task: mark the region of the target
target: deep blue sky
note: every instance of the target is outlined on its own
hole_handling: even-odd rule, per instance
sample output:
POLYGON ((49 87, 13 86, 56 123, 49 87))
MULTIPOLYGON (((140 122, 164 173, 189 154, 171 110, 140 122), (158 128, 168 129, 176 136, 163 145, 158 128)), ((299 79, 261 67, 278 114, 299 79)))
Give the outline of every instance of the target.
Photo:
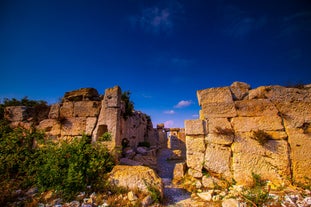
POLYGON ((100 1, 90 0, 36 0, 0 0, 0 98, 20 98, 27 96, 31 99, 42 99, 54 104, 67 91, 85 87, 94 87, 102 94, 106 88, 118 85, 124 90, 130 90, 136 108, 150 115, 154 124, 166 122, 167 127, 183 127, 184 119, 196 119, 199 111, 196 95, 196 90, 213 87, 228 86, 235 81, 248 82, 253 88, 263 85, 285 85, 299 83, 311 83, 311 0, 305 0, 165 0, 161 1, 141 0, 104 0, 100 1))

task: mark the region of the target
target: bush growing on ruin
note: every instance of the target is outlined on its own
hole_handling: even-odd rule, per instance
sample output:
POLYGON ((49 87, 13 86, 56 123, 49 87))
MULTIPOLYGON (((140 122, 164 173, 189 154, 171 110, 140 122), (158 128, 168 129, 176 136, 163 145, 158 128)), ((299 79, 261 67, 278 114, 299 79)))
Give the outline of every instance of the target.
POLYGON ((44 134, 33 129, 29 130, 19 128, 15 129, 11 129, 6 121, 1 119, 0 130, 0 195, 0 206, 7 206, 9 202, 13 202, 17 200, 16 190, 22 190, 23 193, 29 188, 35 186, 41 191, 50 190, 56 190, 61 197, 65 199, 71 199, 79 192, 88 190, 87 186, 91 186, 91 191, 98 190, 97 187, 102 186, 103 177, 106 173, 110 172, 115 164, 115 161, 108 151, 107 148, 99 143, 91 144, 91 138, 85 135, 80 138, 75 138, 70 142, 62 141, 58 143, 49 142, 44 140, 44 134), (40 143, 41 147, 35 147, 33 143, 40 143))
POLYGON ((134 105, 134 103, 130 100, 130 96, 131 92, 129 91, 124 91, 121 96, 121 100, 124 102, 125 106, 125 111, 123 115, 123 118, 126 119, 131 116, 133 115, 134 105))

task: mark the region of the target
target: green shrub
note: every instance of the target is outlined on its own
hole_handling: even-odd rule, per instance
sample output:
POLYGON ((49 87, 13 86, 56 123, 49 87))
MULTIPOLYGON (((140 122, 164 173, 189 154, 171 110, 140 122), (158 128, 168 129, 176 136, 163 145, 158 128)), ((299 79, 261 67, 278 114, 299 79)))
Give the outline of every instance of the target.
POLYGON ((246 202, 252 206, 262 206, 272 198, 269 194, 270 191, 269 186, 266 186, 267 182, 261 179, 260 175, 253 173, 252 172, 253 184, 252 188, 249 189, 245 191, 242 195, 242 196, 246 201, 246 202))
POLYGON ((87 190, 86 187, 99 181, 99 175, 104 174, 111 171, 111 170, 114 165, 114 160, 105 147, 99 144, 91 145, 91 139, 85 135, 80 138, 76 138, 69 143, 64 141, 59 144, 50 144, 40 150, 39 158, 37 164, 38 165, 36 182, 42 191, 50 189, 55 189, 63 193, 64 199, 71 199, 76 192, 87 190))
POLYGON ((121 96, 121 100, 124 102, 125 106, 125 111, 123 115, 123 118, 126 119, 131 116, 133 115, 134 105, 134 104, 130 99, 130 93, 131 95, 130 91, 127 91, 123 92, 121 96))
POLYGON ((107 132, 106 131, 103 135, 98 138, 98 141, 111 141, 112 140, 112 136, 111 133, 107 132))

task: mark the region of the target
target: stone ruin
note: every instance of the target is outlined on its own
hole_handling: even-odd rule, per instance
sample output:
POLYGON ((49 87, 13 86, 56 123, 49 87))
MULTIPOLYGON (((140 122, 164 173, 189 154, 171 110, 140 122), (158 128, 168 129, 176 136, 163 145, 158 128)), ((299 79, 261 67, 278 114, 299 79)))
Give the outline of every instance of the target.
POLYGON ((274 186, 285 186, 291 183, 298 184, 310 184, 311 178, 311 156, 310 152, 311 140, 311 85, 293 88, 278 86, 263 86, 253 89, 248 84, 240 82, 234 82, 230 87, 211 88, 197 91, 198 102, 201 108, 199 120, 186 120, 185 125, 188 173, 197 180, 199 186, 208 187, 216 178, 226 180, 230 182, 234 180, 241 185, 252 185, 252 173, 260 175, 262 179, 269 180, 274 186), (213 177, 203 176, 207 174, 213 177))
MULTIPOLYGON (((27 107, 23 106, 18 106, 6 107, 5 112, 5 118, 10 121, 12 127, 21 127, 28 128, 33 127, 44 132, 48 138, 53 140, 70 139, 74 137, 80 137, 84 134, 92 137, 93 142, 97 142, 105 132, 111 133, 111 139, 103 142, 110 150, 121 149, 127 147, 134 150, 138 154, 136 150, 139 143, 148 142, 154 150, 166 146, 167 139, 166 132, 160 127, 155 130, 149 116, 139 111, 133 111, 132 116, 124 117, 125 109, 125 105, 121 98, 122 92, 119 86, 106 89, 104 95, 100 95, 95 88, 84 88, 70 92, 66 92, 61 102, 51 105, 38 122, 33 122, 34 118, 27 107), (123 146, 126 141, 127 146, 123 146)), ((147 149, 144 149, 144 153, 147 153, 147 149)), ((143 161, 143 164, 149 164, 143 161)), ((143 159, 142 157, 139 161, 143 159)))

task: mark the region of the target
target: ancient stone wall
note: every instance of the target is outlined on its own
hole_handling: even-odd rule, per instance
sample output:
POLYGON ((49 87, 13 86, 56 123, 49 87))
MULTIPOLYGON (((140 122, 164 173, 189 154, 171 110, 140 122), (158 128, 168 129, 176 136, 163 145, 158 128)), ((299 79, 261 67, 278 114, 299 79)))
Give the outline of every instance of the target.
POLYGON ((297 88, 288 88, 280 86, 263 86, 252 90, 247 83, 234 82, 230 87, 211 88, 197 91, 198 102, 201 107, 199 120, 186 120, 185 125, 187 156, 188 173, 195 178, 204 186, 208 186, 207 178, 203 174, 209 174, 230 181, 235 180, 238 184, 247 185, 252 184, 252 173, 259 174, 263 179, 267 179, 277 186, 287 185, 293 182, 298 183, 310 183, 311 177, 311 155, 308 150, 311 145, 311 85, 297 88))
POLYGON ((149 141, 154 146, 160 145, 159 140, 159 134, 157 129, 153 129, 152 123, 146 114, 138 111, 133 111, 133 116, 124 117, 125 107, 121 97, 122 92, 119 86, 114 87, 106 89, 104 95, 99 95, 96 89, 90 88, 84 88, 74 91, 66 92, 61 102, 51 105, 49 111, 44 119, 37 124, 32 121, 33 119, 29 113, 27 107, 21 106, 7 107, 5 111, 5 117, 11 122, 11 126, 15 127, 20 126, 28 128, 34 126, 38 129, 44 131, 47 136, 56 141, 60 139, 68 139, 85 134, 91 136, 93 142, 97 141, 106 131, 111 134, 111 141, 105 141, 107 146, 112 150, 117 146, 122 147, 122 139, 126 138, 129 142, 129 146, 136 148, 139 142, 149 141))

